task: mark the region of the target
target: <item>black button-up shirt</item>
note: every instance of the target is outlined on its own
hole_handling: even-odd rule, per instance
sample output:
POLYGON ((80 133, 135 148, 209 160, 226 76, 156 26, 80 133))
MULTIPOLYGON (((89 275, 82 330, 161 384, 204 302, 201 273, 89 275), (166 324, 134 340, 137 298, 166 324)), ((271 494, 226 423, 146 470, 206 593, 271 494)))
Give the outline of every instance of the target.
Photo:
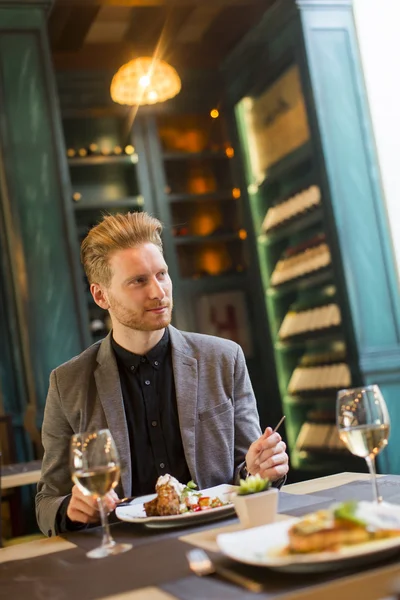
POLYGON ((128 351, 120 346, 112 338, 112 345, 117 361, 128 429, 132 466, 132 496, 154 493, 157 477, 169 473, 183 483, 187 483, 191 478, 184 454, 179 424, 174 377, 173 375, 171 347, 167 328, 159 343, 144 356, 140 356, 128 351))

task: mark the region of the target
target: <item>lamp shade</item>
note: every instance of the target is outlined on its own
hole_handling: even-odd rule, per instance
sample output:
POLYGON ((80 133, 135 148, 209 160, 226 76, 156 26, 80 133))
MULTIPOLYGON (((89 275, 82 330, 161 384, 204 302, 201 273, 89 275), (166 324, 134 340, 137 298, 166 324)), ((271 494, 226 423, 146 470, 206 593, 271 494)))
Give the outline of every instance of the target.
POLYGON ((116 74, 113 77, 110 90, 112 100, 117 103, 130 106, 152 104, 165 101, 173 97, 178 94, 181 88, 181 81, 179 76, 174 68, 163 60, 159 60, 149 57, 140 57, 132 60, 120 67, 116 74))

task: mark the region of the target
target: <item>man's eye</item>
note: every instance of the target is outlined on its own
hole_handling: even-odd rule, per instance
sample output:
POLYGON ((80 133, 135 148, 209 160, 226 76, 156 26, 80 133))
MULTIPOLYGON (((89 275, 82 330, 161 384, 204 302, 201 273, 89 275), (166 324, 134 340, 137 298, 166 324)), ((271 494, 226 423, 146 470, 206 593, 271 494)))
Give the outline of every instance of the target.
POLYGON ((132 281, 132 283, 137 284, 141 284, 145 282, 145 279, 143 278, 137 278, 132 281))

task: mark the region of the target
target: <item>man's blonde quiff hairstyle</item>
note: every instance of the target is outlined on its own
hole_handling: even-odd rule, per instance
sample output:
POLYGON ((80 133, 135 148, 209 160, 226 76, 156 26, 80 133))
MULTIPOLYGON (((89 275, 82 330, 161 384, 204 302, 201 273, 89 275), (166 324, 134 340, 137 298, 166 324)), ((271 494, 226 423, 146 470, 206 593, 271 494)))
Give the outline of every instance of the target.
POLYGON ((118 251, 136 247, 146 243, 153 243, 163 252, 161 236, 162 230, 162 225, 160 221, 144 212, 130 212, 125 214, 105 215, 100 223, 91 229, 81 244, 81 261, 90 284, 95 283, 107 286, 111 283, 112 273, 109 261, 113 253, 118 251))

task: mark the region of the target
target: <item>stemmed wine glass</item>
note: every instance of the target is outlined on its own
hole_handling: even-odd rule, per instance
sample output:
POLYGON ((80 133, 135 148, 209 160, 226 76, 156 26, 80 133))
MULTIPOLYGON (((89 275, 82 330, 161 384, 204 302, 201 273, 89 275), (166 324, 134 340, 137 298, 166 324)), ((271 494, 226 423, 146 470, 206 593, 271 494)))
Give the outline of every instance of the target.
POLYGON ((83 493, 96 499, 98 504, 103 531, 102 545, 88 552, 87 556, 91 558, 99 558, 122 553, 132 548, 131 544, 116 543, 110 533, 107 515, 103 499, 107 493, 117 486, 120 475, 120 467, 118 455, 115 443, 109 430, 104 429, 96 431, 76 434, 72 436, 70 446, 70 464, 72 479, 83 493))
POLYGON ((340 437, 352 454, 365 458, 371 477, 374 493, 375 502, 381 502, 382 498, 379 494, 376 474, 375 461, 376 455, 387 445, 390 431, 390 420, 386 404, 378 385, 370 385, 358 388, 340 390, 337 395, 337 425, 340 437))

